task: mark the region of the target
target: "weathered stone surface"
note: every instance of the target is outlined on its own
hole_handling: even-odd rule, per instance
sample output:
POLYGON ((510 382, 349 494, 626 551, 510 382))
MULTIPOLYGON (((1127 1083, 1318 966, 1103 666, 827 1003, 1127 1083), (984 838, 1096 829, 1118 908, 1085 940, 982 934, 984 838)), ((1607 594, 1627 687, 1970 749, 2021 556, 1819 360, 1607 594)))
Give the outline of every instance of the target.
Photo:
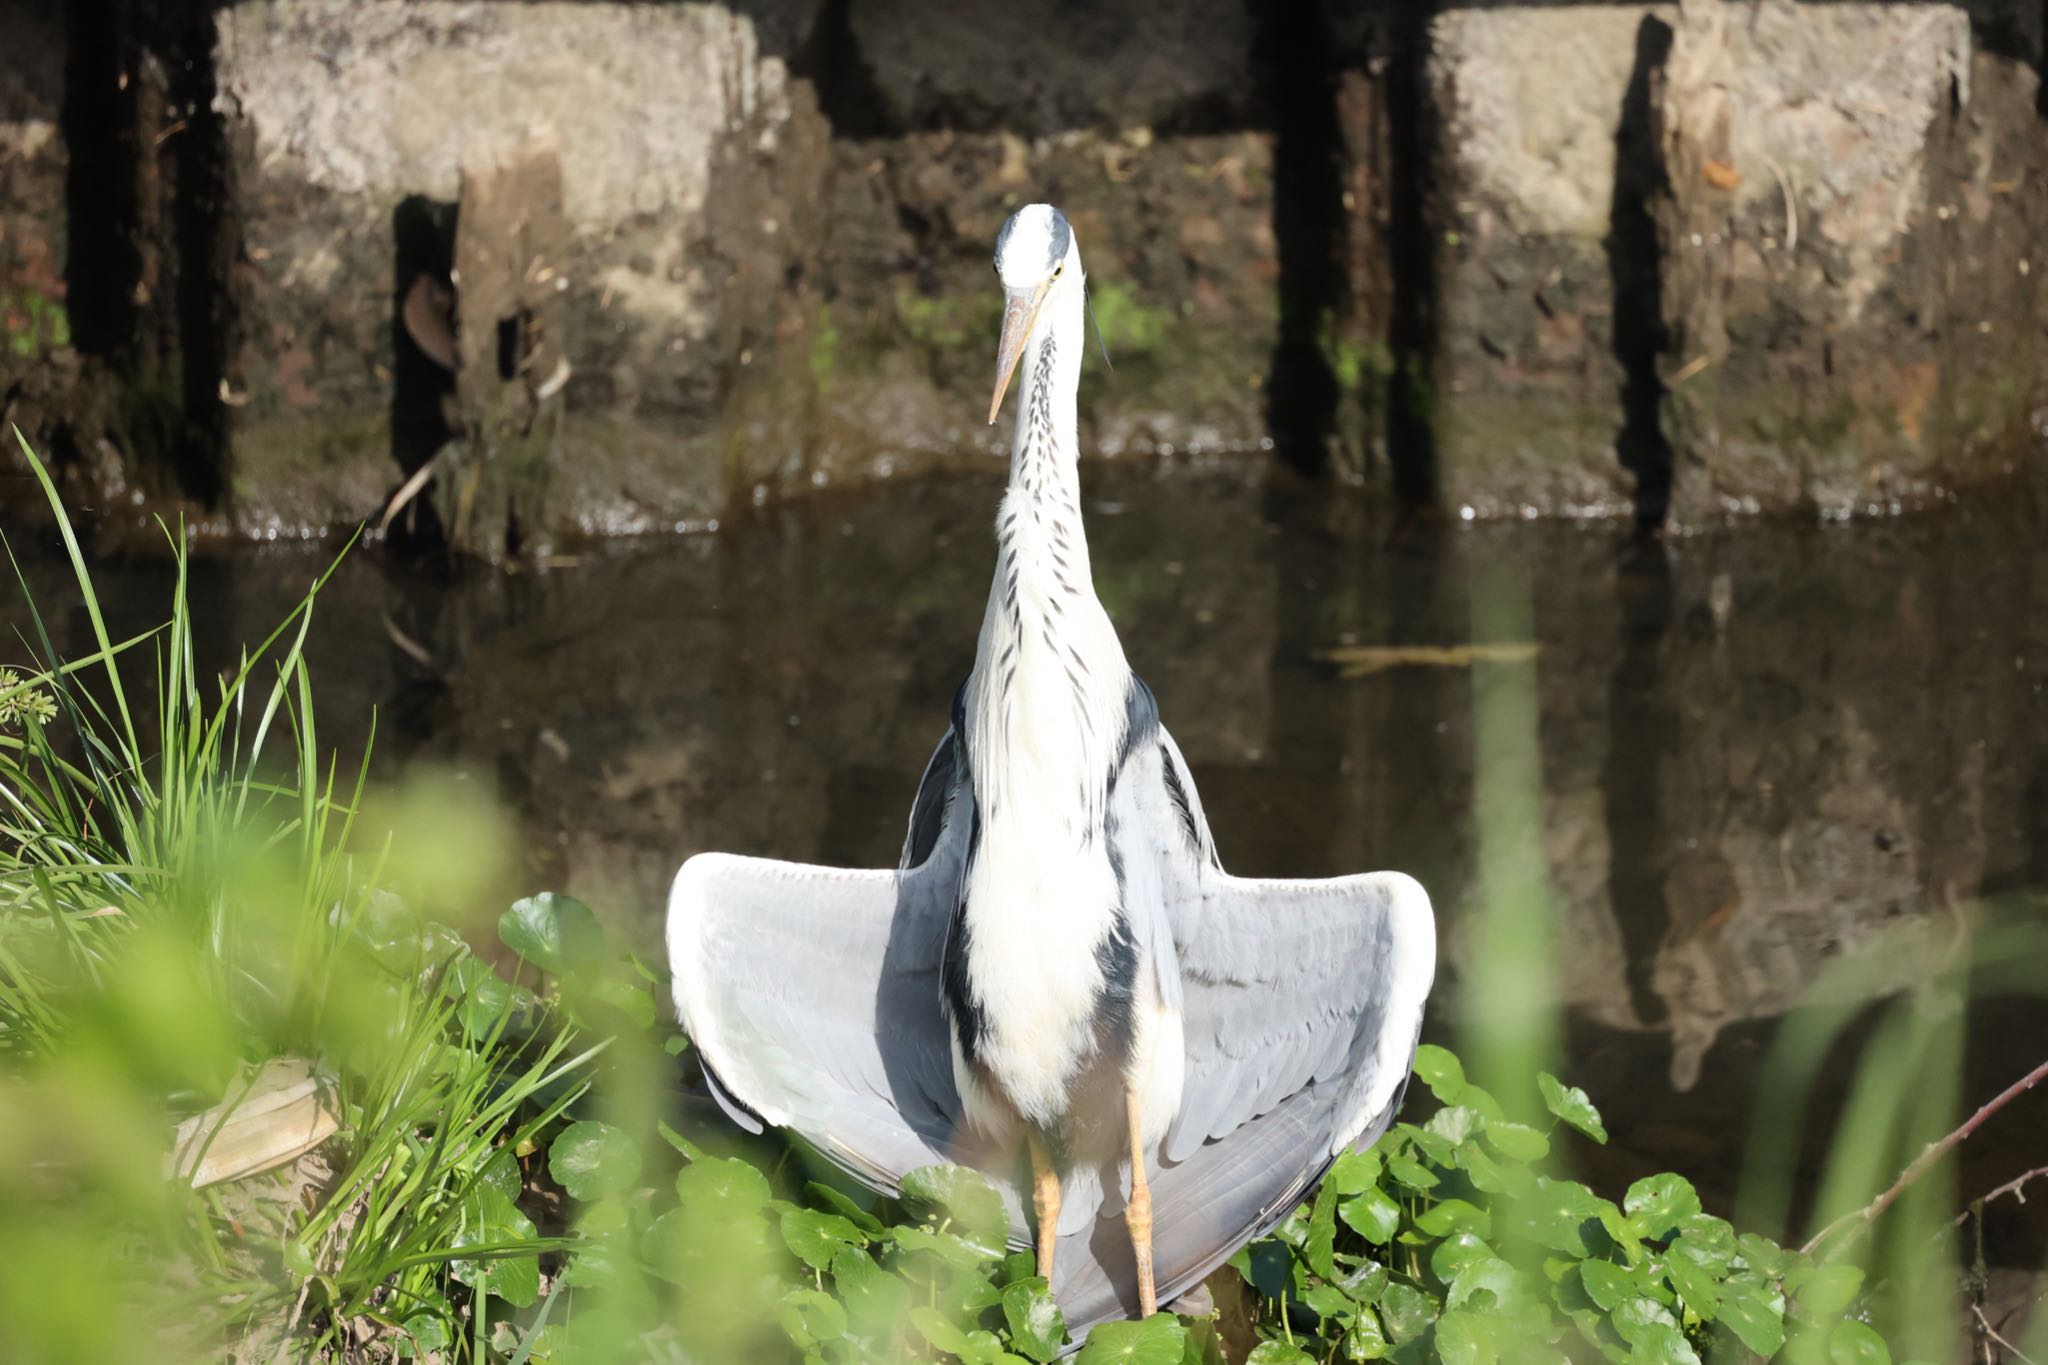
POLYGON ((542 132, 561 147, 562 203, 573 237, 560 269, 565 338, 574 355, 560 459, 601 465, 622 451, 618 478, 590 473, 554 481, 536 531, 641 531, 710 515, 717 484, 698 468, 721 458, 715 420, 741 333, 770 330, 794 223, 815 196, 823 132, 802 98, 792 101, 782 60, 760 52, 750 20, 715 6, 511 5, 434 0, 366 8, 324 0, 238 5, 220 15, 219 83, 236 139, 247 274, 240 287, 245 340, 230 381, 244 394, 238 417, 237 507, 245 524, 293 520, 308 509, 273 502, 311 474, 329 486, 329 521, 371 516, 402 475, 389 447, 359 442, 354 416, 389 404, 394 369, 420 358, 392 341, 396 306, 425 262, 396 260, 394 220, 402 205, 455 204, 465 168, 492 164, 542 132), (303 468, 309 445, 329 448, 318 473, 303 468), (759 212, 733 223, 728 196, 759 212), (669 466, 665 475, 644 477, 650 460, 669 466))
POLYGON ((5 422, 20 422, 26 430, 37 430, 49 416, 43 409, 53 400, 62 402, 67 372, 75 371, 63 270, 66 238, 65 189, 68 159, 60 130, 64 36, 62 14, 49 7, 14 0, 0 5, 0 48, 13 56, 0 67, 0 394, 7 410, 0 419, 0 467, 12 470, 19 460, 5 422))
POLYGON ((1671 64, 1657 100, 1670 194, 1657 208, 1672 347, 1664 360, 1677 515, 1690 519, 1731 510, 1807 506, 1834 515, 1919 501, 2006 464, 2024 433, 2044 354, 2041 286, 2028 259, 2048 222, 2047 155, 2028 121, 2039 85, 2033 72, 1972 45, 1971 18, 1961 7, 1797 6, 1772 0, 1736 24, 1719 8, 1688 3, 1676 14, 1671 64))
POLYGON ((1091 310, 1102 346, 1090 345, 1081 444, 1100 454, 1199 454, 1253 447, 1262 431, 1261 390, 1273 341, 1276 267, 1270 221, 1270 140, 1250 133, 1172 139, 1076 132, 1030 143, 1009 135, 919 134, 881 144, 841 144, 835 159, 828 234, 807 342, 784 350, 784 362, 804 365, 812 397, 804 412, 770 401, 759 425, 749 427, 738 458, 751 482, 787 485, 915 469, 1004 451, 1012 417, 984 425, 1001 300, 990 273, 991 246, 1007 214, 1034 197, 1058 202, 1073 222, 1089 277, 1091 310))
MULTIPOLYGON (((1960 6, 1689 2, 1685 4, 1462 10, 1440 16, 1431 28, 1448 200, 1436 287, 1441 327, 1432 366, 1442 500, 1478 513, 1642 510, 1644 492, 1615 447, 1634 422, 1668 465, 1672 514, 1683 522, 1738 511, 1816 508, 1833 514, 1923 499, 2008 464, 2040 391, 2040 281, 2025 261, 2043 221, 2035 74, 2015 50, 2040 41, 2023 17, 2006 16, 2019 42, 1988 52, 1960 6), (1635 394, 1664 393, 1660 411, 1629 407, 1635 394), (1636 368, 1646 347, 1658 353, 1654 376, 1636 368)), ((2001 19, 1975 15, 1980 34, 2001 19)))
POLYGON ((1613 354, 1615 299, 1607 246, 1617 190, 1617 135, 1637 58, 1639 32, 1652 6, 1579 5, 1539 9, 1466 9, 1443 14, 1432 24, 1432 85, 1440 114, 1436 158, 1443 184, 1436 284, 1438 347, 1430 361, 1439 495, 1446 505, 1486 515, 1514 514, 1525 508, 1556 512, 1615 513, 1631 507, 1632 486, 1614 453, 1623 373, 1613 354))
POLYGON ((1246 122, 1252 87, 1255 9, 1232 0, 1200 0, 1168 6, 1077 6, 1061 0, 959 0, 939 6, 858 2, 849 6, 849 30, 878 106, 865 116, 892 130, 951 127, 1041 136, 1073 129, 1213 127, 1246 122))

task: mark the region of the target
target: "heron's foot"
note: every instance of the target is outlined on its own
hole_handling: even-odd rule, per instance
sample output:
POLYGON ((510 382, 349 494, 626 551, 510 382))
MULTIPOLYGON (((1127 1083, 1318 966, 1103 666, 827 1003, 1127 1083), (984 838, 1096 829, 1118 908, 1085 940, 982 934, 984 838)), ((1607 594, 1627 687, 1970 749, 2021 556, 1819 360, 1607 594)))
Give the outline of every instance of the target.
POLYGON ((1126 1091, 1131 1163, 1131 1190, 1126 1209, 1127 1227, 1131 1238, 1138 1281, 1141 1315, 1150 1318, 1157 1310, 1157 1304, 1152 1249, 1153 1213, 1145 1164, 1141 1107, 1138 1093, 1135 1089, 1126 1091))
POLYGON ((1060 1176, 1043 1139, 1038 1133, 1028 1133, 1027 1141, 1034 1172, 1033 1202, 1037 1225, 1037 1274, 1051 1284, 1061 1202, 1060 1176))

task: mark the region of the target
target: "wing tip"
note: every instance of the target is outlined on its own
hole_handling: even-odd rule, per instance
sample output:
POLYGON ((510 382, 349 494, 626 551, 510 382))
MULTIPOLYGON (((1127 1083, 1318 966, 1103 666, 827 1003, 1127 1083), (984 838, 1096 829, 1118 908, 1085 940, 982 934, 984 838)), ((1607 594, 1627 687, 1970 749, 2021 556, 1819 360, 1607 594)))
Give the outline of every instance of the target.
POLYGON ((755 1089, 743 1060, 726 1048, 715 1021, 708 964, 704 948, 704 920, 716 875, 732 865, 750 861, 733 854, 707 852, 694 855, 683 862, 672 882, 668 903, 665 935, 677 1020, 697 1050, 699 1063, 714 1098, 734 1121, 751 1132, 761 1132, 763 1124, 783 1125, 784 1117, 745 1092, 755 1089))

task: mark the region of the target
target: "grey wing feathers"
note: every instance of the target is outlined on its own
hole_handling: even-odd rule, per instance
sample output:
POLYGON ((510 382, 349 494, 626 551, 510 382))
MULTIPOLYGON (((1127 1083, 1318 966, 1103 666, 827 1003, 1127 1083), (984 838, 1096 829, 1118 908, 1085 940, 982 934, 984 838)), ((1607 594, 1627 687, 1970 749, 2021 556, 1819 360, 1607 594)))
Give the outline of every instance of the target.
POLYGON ((719 854, 690 858, 675 879, 668 914, 668 946, 679 1013, 723 1102, 797 1132, 849 1173, 874 1188, 892 1193, 905 1171, 945 1160, 959 1110, 945 1026, 937 1005, 939 959, 953 888, 940 857, 913 872, 843 870, 719 854))
MULTIPOLYGON (((1192 778, 1170 736, 1160 730, 1157 760, 1132 767, 1133 856, 1144 850, 1157 860, 1161 916, 1176 955, 1186 1061, 1179 1112, 1153 1157, 1154 1254, 1162 1303, 1192 1288, 1240 1245, 1270 1229, 1304 1198, 1341 1150, 1374 1141, 1392 1120, 1403 1094, 1436 961, 1434 922, 1426 892, 1402 873, 1377 873, 1319 881, 1240 880, 1220 870, 1192 778)), ((1135 1283, 1121 1220, 1098 1219, 1088 1256, 1074 1258, 1056 1288, 1074 1329, 1136 1309, 1135 1283)))
POLYGON ((1309 1084, 1346 1080, 1328 1137, 1330 1156, 1350 1144, 1405 1083, 1435 963, 1434 925, 1427 895, 1411 877, 1389 871, 1319 881, 1241 880, 1204 867, 1169 894, 1169 915, 1180 956, 1187 1060, 1182 1107, 1166 1143, 1167 1160, 1184 1160, 1205 1141, 1222 1138, 1309 1084))

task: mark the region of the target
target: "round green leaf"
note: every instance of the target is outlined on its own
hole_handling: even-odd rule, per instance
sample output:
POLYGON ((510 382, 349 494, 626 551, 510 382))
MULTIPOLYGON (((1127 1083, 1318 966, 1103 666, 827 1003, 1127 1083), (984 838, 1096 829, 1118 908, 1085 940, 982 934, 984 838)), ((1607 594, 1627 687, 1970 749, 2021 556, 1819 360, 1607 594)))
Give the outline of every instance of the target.
POLYGON ((1476 1260, 1460 1270, 1449 1285, 1445 1302, 1447 1310, 1505 1308, 1520 1295, 1520 1283, 1513 1269, 1505 1262, 1496 1258, 1476 1260))
POLYGON ((572 1124, 555 1137, 549 1148, 549 1173, 571 1198, 587 1202, 631 1189, 638 1180, 642 1166, 642 1155, 626 1131, 603 1122, 585 1121, 572 1124))
POLYGON ((956 1268, 978 1270, 995 1258, 993 1249, 985 1243, 974 1242, 948 1231, 917 1226, 899 1226, 891 1231, 891 1237, 899 1248, 906 1252, 924 1252, 933 1254, 956 1268))
POLYGON ((1075 1365, 1180 1365, 1185 1342, 1185 1328, 1171 1313, 1162 1312, 1141 1321, 1113 1321, 1098 1325, 1090 1332, 1075 1365))
POLYGON ((1348 1322, 1356 1310, 1356 1306, 1340 1288, 1331 1283, 1312 1283, 1300 1293, 1300 1302, 1321 1317, 1339 1322, 1348 1322))
POLYGON ((1345 1333, 1341 1343, 1344 1354, 1349 1361, 1358 1362, 1382 1359, 1388 1355, 1392 1349, 1376 1313, 1369 1307, 1361 1306, 1356 1318, 1345 1333))
POLYGON ((499 935, 508 947, 542 970, 563 975, 602 956, 603 933, 589 907, 572 898, 549 891, 516 902, 499 919, 499 935))
POLYGON ((1384 1245, 1391 1240, 1400 1223, 1401 1211, 1399 1205, 1378 1187, 1371 1187, 1361 1194, 1343 1202, 1338 1208, 1338 1216, 1350 1227, 1374 1245, 1384 1245))
POLYGON ((1426 1121, 1422 1131, 1455 1145, 1463 1143, 1482 1129, 1486 1117, 1480 1110, 1464 1105, 1452 1105, 1441 1108, 1426 1121))
POLYGON ((1611 1313, 1610 1320, 1617 1333, 1632 1346, 1653 1336, 1652 1329, 1660 1326, 1677 1330, 1676 1320, 1668 1308, 1654 1299, 1643 1295, 1637 1295, 1623 1300, 1611 1313))
POLYGON ((1386 1164, 1388 1172, 1397 1182, 1419 1191, 1426 1191, 1434 1188, 1439 1182, 1439 1178, 1425 1167, 1411 1158, 1397 1155, 1388 1158, 1386 1164))
POLYGON ((1487 1212, 1462 1199, 1450 1198, 1434 1204, 1415 1219, 1416 1228, 1429 1236, 1441 1238, 1455 1231, 1470 1231, 1484 1237, 1490 1230, 1491 1219, 1487 1212))
POLYGON ((780 1232, 785 1245, 808 1266, 821 1271, 829 1268, 839 1247, 863 1244, 866 1239, 852 1222, 842 1216, 804 1208, 794 1208, 785 1212, 780 1221, 780 1232))
POLYGON ((451 1341, 446 1321, 441 1315, 431 1312, 419 1312, 404 1320, 403 1327, 407 1339, 399 1342, 400 1353, 425 1357, 431 1353, 448 1351, 451 1341))
POLYGON ((472 1187, 461 1228, 450 1241, 450 1249, 490 1248, 489 1253, 470 1258, 456 1257, 448 1262, 451 1277, 480 1291, 496 1294, 519 1308, 530 1307, 539 1297, 538 1253, 519 1254, 515 1245, 536 1239, 535 1226, 505 1195, 490 1185, 479 1182, 472 1187))
POLYGON ((1669 1172, 1644 1178, 1631 1185, 1624 1198, 1624 1208, 1636 1222, 1643 1237, 1655 1239, 1663 1238, 1684 1218, 1702 1212, 1697 1192, 1684 1177, 1669 1172))
POLYGON ((983 1349, 936 1309, 926 1305, 919 1305, 910 1310, 909 1319, 918 1331, 934 1348, 958 1358, 969 1365, 980 1365, 985 1358, 983 1349))
POLYGON ((1602 1311, 1611 1311, 1622 1301, 1636 1292, 1629 1272, 1605 1260, 1589 1259, 1579 1263, 1581 1282, 1588 1296, 1602 1311))
POLYGON ((1316 1358, 1297 1348, 1284 1342, 1266 1341, 1256 1346, 1246 1358, 1246 1365, 1316 1365, 1316 1358))
POLYGON ((1324 1181, 1326 1187, 1334 1188, 1339 1195, 1355 1195, 1376 1183, 1381 1169, 1381 1160, 1376 1151, 1368 1150, 1363 1152, 1347 1149, 1332 1165, 1324 1181))
POLYGON ((869 1235, 880 1234, 884 1228, 882 1222, 845 1193, 831 1186, 818 1182, 808 1182, 805 1188, 807 1193, 869 1235))
POLYGON ((1483 1239, 1471 1231, 1462 1230, 1453 1233, 1438 1243, 1430 1254, 1429 1263, 1431 1271, 1440 1279, 1448 1283, 1466 1266, 1476 1261, 1494 1258, 1495 1253, 1483 1239))
POLYGON ((903 1316, 908 1290, 904 1282, 883 1270, 865 1250, 849 1246, 840 1249, 833 1258, 832 1275, 839 1297, 853 1320, 873 1326, 888 1326, 903 1316))
POLYGON ((750 1164, 736 1158, 705 1157, 690 1163, 677 1173, 676 1186, 679 1203, 685 1208, 728 1219, 740 1217, 756 1212, 766 1205, 772 1193, 765 1175, 750 1164))
POLYGON ((1487 1143, 1503 1156, 1516 1161, 1532 1163, 1540 1160, 1549 1153, 1549 1140, 1538 1130, 1530 1126, 1503 1120, 1487 1120, 1484 1126, 1484 1135, 1487 1143))
POLYGON ((1416 1151, 1433 1164, 1443 1167, 1451 1167, 1454 1159, 1454 1141, 1442 1133, 1404 1123, 1397 1126, 1399 1134, 1408 1139, 1416 1151))
POLYGON ((509 1147, 500 1147, 494 1151, 479 1173, 479 1179, 497 1190, 509 1200, 516 1201, 523 1183, 517 1158, 509 1147))
POLYGON ((980 1172, 961 1166, 938 1165, 915 1169, 905 1175, 900 1186, 904 1202, 918 1212, 950 1220, 954 1232, 988 1247, 990 1256, 1000 1256, 1007 1239, 1008 1217, 997 1191, 980 1172))
POLYGON ((1388 1285, 1380 1301, 1380 1315, 1389 1335, 1395 1344, 1403 1344, 1421 1335, 1437 1318, 1437 1305, 1430 1297, 1409 1285, 1396 1282, 1388 1285))
POLYGON ((1526 1168, 1519 1166, 1503 1166, 1484 1150, 1479 1143, 1467 1142, 1458 1148, 1458 1162, 1476 1189, 1489 1194, 1517 1194, 1528 1185, 1531 1177, 1526 1168))
POLYGON ((1744 1233, 1737 1238, 1737 1251, 1749 1268, 1764 1276, 1780 1275, 1791 1263, 1794 1254, 1780 1247, 1769 1239, 1753 1233, 1744 1233))
POLYGON ((1460 1059, 1446 1049, 1432 1044, 1422 1044, 1417 1048, 1413 1065, 1414 1072, 1443 1104, 1452 1105, 1459 1103, 1467 1083, 1460 1059))
POLYGON ((1034 1276, 1010 1284, 1003 1289, 1001 1300, 1005 1318, 1010 1330, 1012 1347, 1031 1359, 1045 1363, 1056 1359, 1066 1339, 1066 1328, 1062 1312, 1051 1294, 1046 1280, 1034 1276))
POLYGON ((1719 1312, 1720 1296, 1712 1273, 1686 1257, 1674 1254, 1665 1258, 1663 1268, 1666 1278, 1695 1315, 1706 1321, 1713 1321, 1719 1312))
POLYGON ((1867 1325, 1853 1319, 1845 1319, 1835 1324, 1829 1336, 1828 1349, 1830 1365, 1890 1365, 1891 1358, 1887 1345, 1879 1334, 1867 1325))
POLYGON ((799 1288, 785 1295, 777 1307, 777 1320, 790 1340, 802 1350, 845 1336, 847 1324, 846 1312, 839 1302, 823 1292, 808 1288, 799 1288))
POLYGON ((1599 1217, 1601 1201, 1582 1185, 1575 1182, 1535 1178, 1529 1188, 1502 1209, 1500 1237, 1520 1236, 1544 1247, 1582 1258, 1590 1253, 1582 1225, 1599 1217))
POLYGON ((1539 1074, 1539 1087, 1549 1112, 1573 1128, 1604 1145, 1609 1138, 1601 1118, 1584 1090, 1574 1087, 1567 1087, 1547 1071, 1539 1074))
POLYGON ((1763 1357, 1773 1356, 1784 1343, 1783 1297, 1773 1290, 1759 1286, 1741 1286, 1723 1298, 1718 1319, 1751 1351, 1763 1357))
POLYGON ((1491 1315, 1474 1312, 1446 1311, 1436 1324, 1435 1345, 1437 1357, 1445 1365, 1490 1365, 1500 1359, 1499 1333, 1491 1315))
POLYGON ((1632 1343, 1631 1365, 1701 1365, 1700 1357, 1677 1325, 1659 1322, 1644 1326, 1632 1343))

